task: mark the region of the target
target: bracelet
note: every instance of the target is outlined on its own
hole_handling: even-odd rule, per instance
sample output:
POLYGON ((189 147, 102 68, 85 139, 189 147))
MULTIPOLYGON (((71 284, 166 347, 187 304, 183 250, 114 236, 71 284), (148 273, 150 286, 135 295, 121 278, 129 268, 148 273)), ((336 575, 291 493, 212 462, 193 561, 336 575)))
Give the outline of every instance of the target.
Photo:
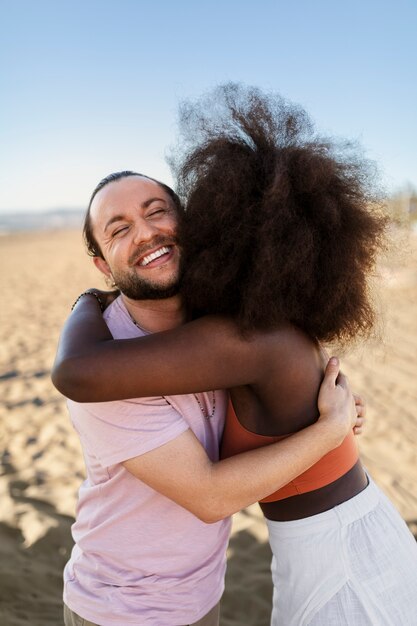
POLYGON ((95 292, 91 291, 85 291, 79 295, 71 307, 71 312, 75 307, 76 305, 83 296, 90 295, 94 297, 95 297, 99 304, 101 312, 104 312, 105 308, 103 301, 100 298, 95 292))

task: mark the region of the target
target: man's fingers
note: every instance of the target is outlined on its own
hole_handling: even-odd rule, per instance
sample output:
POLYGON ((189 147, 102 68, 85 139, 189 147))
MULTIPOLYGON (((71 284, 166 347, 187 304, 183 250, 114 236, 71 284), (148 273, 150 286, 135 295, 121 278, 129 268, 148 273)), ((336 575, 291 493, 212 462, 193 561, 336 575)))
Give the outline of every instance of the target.
POLYGON ((349 387, 349 382, 347 376, 345 375, 341 372, 339 372, 336 383, 340 386, 344 388, 344 389, 348 389, 349 387))
POLYGON ((355 435, 357 435, 362 434, 363 430, 364 422, 365 424, 365 419, 362 417, 358 416, 356 420, 356 422, 353 429, 355 435))
POLYGON ((324 377, 323 384, 331 384, 334 386, 336 385, 340 370, 339 361, 336 357, 331 357, 328 362, 325 371, 324 377))
POLYGON ((366 410, 364 405, 357 404, 355 405, 356 407, 357 415, 361 417, 365 417, 366 410))
POLYGON ((349 384, 347 376, 343 374, 340 370, 340 365, 338 357, 331 357, 328 362, 326 368, 325 372, 325 376, 323 382, 325 384, 339 385, 345 389, 349 389, 349 384))
POLYGON ((356 394, 353 394, 354 396, 355 401, 356 409, 358 416, 365 417, 366 413, 366 405, 362 397, 356 394))

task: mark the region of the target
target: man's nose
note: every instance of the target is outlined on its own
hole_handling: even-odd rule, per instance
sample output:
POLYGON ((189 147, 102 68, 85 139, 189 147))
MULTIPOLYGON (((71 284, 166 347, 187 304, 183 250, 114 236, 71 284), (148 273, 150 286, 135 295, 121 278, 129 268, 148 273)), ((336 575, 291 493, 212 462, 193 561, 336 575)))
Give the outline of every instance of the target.
POLYGON ((146 220, 145 218, 141 218, 136 222, 134 232, 133 241, 135 245, 139 245, 142 243, 151 241, 155 236, 158 232, 158 228, 150 221, 146 220))

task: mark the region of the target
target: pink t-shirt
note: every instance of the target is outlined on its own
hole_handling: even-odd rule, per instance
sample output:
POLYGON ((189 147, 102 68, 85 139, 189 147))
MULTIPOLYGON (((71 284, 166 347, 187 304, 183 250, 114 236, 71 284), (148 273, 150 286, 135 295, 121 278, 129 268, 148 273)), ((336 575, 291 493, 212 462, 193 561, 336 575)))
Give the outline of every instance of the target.
MULTIPOLYGON (((216 413, 209 419, 205 419, 194 395, 143 398, 123 401, 81 404, 67 401, 72 421, 81 439, 88 476, 80 488, 76 520, 72 528, 75 545, 64 573, 64 601, 74 611, 86 619, 102 626, 150 625, 155 626, 173 626, 195 622, 205 615, 219 600, 223 591, 227 544, 230 530, 230 519, 213 524, 205 524, 188 511, 152 489, 125 470, 121 462, 161 446, 191 428, 213 461, 218 460, 220 442, 226 410, 226 392, 216 390, 216 413)), ((143 334, 132 322, 122 300, 118 298, 103 314, 114 338, 130 338, 143 334)), ((199 400, 210 415, 212 394, 199 394, 199 400)))

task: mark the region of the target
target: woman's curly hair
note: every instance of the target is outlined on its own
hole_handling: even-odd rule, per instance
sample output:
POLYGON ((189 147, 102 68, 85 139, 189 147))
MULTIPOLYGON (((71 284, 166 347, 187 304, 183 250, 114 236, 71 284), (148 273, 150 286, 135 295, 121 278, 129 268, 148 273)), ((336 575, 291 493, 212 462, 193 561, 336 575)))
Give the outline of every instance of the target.
POLYGON ((271 330, 286 322, 293 323, 318 340, 346 342, 354 337, 368 334, 374 323, 374 312, 370 300, 367 280, 383 243, 387 221, 372 189, 373 175, 371 164, 361 157, 355 145, 338 143, 317 137, 305 111, 275 95, 267 95, 254 88, 248 88, 232 83, 220 87, 199 101, 183 105, 180 111, 181 140, 176 156, 170 159, 177 177, 179 193, 187 208, 181 236, 184 252, 183 297, 193 314, 219 313, 235 316, 242 331, 271 330))

